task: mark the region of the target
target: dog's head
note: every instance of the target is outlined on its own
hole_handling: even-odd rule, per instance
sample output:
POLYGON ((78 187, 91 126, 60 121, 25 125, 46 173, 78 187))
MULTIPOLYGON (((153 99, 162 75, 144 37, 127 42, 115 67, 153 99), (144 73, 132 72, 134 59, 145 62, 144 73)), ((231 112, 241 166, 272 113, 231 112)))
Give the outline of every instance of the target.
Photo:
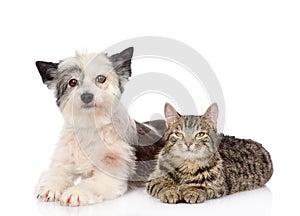
POLYGON ((124 89, 124 86, 131 74, 131 61, 133 53, 133 47, 130 47, 119 53, 109 56, 102 53, 98 54, 90 53, 76 53, 75 57, 67 58, 58 63, 46 62, 37 60, 36 65, 41 76, 43 83, 47 85, 50 89, 54 90, 57 104, 60 109, 63 113, 72 110, 89 110, 92 108, 101 108, 108 107, 112 104, 114 100, 119 98, 124 89))

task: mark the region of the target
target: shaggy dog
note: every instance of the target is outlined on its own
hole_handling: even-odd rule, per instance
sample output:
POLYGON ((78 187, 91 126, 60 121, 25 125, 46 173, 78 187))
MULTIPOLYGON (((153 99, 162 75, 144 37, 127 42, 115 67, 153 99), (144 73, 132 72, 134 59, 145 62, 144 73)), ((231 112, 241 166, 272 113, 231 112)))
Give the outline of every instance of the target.
POLYGON ((50 89, 54 90, 57 104, 64 118, 64 123, 59 141, 53 155, 50 167, 41 176, 36 189, 37 198, 41 201, 60 201, 61 205, 73 206, 93 204, 108 199, 112 199, 122 195, 127 191, 129 177, 135 174, 135 146, 138 142, 136 124, 129 116, 126 111, 119 102, 124 86, 131 74, 131 61, 134 49, 130 47, 119 53, 113 55, 88 53, 77 53, 75 57, 67 58, 58 63, 37 61, 36 65, 44 83, 50 89), (74 181, 79 178, 82 180, 75 186, 74 181))

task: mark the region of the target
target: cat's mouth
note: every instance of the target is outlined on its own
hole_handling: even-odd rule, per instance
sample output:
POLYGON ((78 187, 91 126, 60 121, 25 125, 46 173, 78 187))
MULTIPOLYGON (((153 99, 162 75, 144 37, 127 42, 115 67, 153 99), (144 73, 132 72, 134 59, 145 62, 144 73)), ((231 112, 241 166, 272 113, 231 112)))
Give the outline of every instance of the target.
POLYGON ((195 151, 189 150, 185 150, 187 151, 181 152, 180 157, 184 158, 185 159, 195 159, 199 158, 199 156, 195 151))
POLYGON ((194 146, 186 146, 185 151, 188 153, 194 153, 195 151, 196 150, 192 147, 194 146))
POLYGON ((186 151, 189 152, 194 152, 194 147, 192 146, 186 146, 186 151))

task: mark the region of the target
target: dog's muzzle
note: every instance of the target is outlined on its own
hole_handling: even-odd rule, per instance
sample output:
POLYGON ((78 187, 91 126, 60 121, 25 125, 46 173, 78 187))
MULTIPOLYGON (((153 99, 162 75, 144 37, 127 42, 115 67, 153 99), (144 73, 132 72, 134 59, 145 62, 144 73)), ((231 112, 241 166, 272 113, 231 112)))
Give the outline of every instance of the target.
POLYGON ((90 103, 91 102, 92 102, 94 95, 90 93, 85 93, 81 95, 81 100, 86 104, 90 103))

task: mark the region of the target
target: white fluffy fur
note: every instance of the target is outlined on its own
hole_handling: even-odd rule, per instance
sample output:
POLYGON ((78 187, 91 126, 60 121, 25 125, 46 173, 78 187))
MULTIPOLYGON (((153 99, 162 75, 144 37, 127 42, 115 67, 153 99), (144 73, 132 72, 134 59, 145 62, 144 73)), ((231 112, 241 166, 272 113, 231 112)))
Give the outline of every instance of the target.
MULTIPOLYGON (((79 67, 83 73, 74 73, 73 78, 80 80, 80 84, 75 87, 68 87, 70 92, 69 96, 63 101, 63 106, 60 107, 62 113, 65 121, 59 141, 53 155, 51 164, 48 170, 43 173, 36 188, 36 195, 40 201, 59 201, 62 205, 73 206, 93 204, 101 201, 118 197, 125 193, 127 189, 127 183, 130 173, 134 171, 134 157, 133 150, 128 142, 135 142, 135 125, 128 115, 119 103, 120 91, 118 87, 118 78, 110 62, 104 54, 78 54, 74 57, 66 59, 59 65, 58 71, 74 66, 79 67), (80 99, 80 95, 85 92, 94 94, 93 108, 83 108, 83 103, 80 99), (100 74, 107 76, 106 82, 101 85, 95 84, 95 77, 100 74), (74 185, 74 180, 80 176, 82 180, 76 185, 74 185)), ((54 87, 56 83, 51 83, 50 86, 54 87)))

